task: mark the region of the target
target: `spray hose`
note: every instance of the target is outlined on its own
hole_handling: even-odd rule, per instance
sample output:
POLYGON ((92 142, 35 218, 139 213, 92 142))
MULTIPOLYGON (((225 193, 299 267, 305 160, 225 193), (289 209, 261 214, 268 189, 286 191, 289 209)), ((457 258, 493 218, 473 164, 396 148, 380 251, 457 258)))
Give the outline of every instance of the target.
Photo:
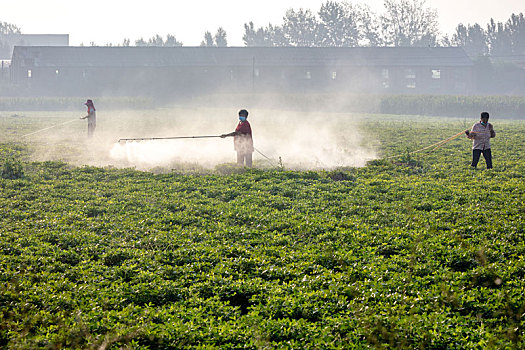
MULTIPOLYGON (((461 131, 455 135, 428 146, 408 153, 408 154, 412 154, 420 152, 428 149, 433 148, 432 150, 435 150, 441 147, 445 144, 457 138, 462 135, 466 131, 461 131)), ((389 159, 396 158, 404 156, 405 155, 395 155, 397 156, 392 156, 384 158, 385 159, 389 159)))
MULTIPOLYGON (((278 162, 270 158, 261 152, 261 151, 254 147, 254 150, 264 157, 265 158, 276 165, 276 166, 281 167, 281 164, 278 162)), ((280 157, 279 158, 280 160, 280 157)))
POLYGON ((74 119, 63 123, 54 125, 49 127, 44 128, 28 134, 23 135, 20 137, 25 137, 36 134, 37 133, 53 128, 59 126, 71 123, 75 121, 77 121, 77 119, 74 119))

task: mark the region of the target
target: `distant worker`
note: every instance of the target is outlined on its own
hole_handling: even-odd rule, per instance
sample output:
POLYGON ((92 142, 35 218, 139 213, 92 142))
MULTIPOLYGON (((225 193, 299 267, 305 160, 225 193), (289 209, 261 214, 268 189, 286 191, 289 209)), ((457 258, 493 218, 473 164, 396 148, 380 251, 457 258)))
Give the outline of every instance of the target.
POLYGON ((254 150, 253 143, 251 126, 247 120, 248 114, 248 110, 243 109, 238 112, 239 118, 239 122, 234 132, 226 134, 222 134, 221 137, 224 138, 230 136, 234 136, 234 149, 237 153, 237 164, 241 166, 245 165, 248 167, 252 167, 252 154, 254 150))
POLYGON ((468 138, 473 140, 472 155, 472 160, 471 167, 476 168, 482 153, 484 157, 486 162, 487 169, 492 169, 492 158, 491 151, 490 138, 494 138, 496 135, 492 124, 488 123, 489 117, 489 112, 482 112, 481 115, 480 122, 475 123, 470 130, 465 130, 465 134, 466 134, 468 138))
POLYGON ((96 110, 94 106, 92 99, 88 99, 86 103, 84 103, 87 107, 87 113, 89 114, 84 117, 79 118, 81 119, 88 119, 88 137, 92 137, 96 127, 96 110))

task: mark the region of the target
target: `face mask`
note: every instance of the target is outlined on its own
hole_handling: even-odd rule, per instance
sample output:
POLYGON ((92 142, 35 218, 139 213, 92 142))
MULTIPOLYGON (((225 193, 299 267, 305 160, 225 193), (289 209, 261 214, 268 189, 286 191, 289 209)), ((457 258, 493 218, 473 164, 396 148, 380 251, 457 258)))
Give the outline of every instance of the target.
POLYGON ((246 117, 242 116, 239 116, 239 120, 242 122, 246 121, 246 117))
POLYGON ((488 123, 482 122, 480 123, 484 126, 488 125, 486 124, 488 123))

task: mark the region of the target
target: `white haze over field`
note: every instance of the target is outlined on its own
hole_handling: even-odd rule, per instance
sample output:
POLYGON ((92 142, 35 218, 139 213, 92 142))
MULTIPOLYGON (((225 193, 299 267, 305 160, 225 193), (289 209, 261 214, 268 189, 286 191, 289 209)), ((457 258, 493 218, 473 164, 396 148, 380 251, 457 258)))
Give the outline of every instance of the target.
MULTIPOLYGON (((283 164, 286 169, 327 169, 346 166, 363 166, 367 161, 375 158, 375 152, 362 146, 363 137, 357 125, 357 118, 348 115, 304 113, 273 110, 249 110, 250 114, 248 118, 252 128, 255 151, 253 155, 254 166, 275 167, 283 164)), ((233 148, 233 137, 226 138, 212 138, 130 141, 124 141, 113 144, 109 152, 110 160, 117 165, 127 165, 142 169, 162 168, 169 167, 175 168, 185 165, 194 165, 207 168, 226 163, 236 163, 236 154, 233 148)), ((199 110, 180 110, 172 117, 166 116, 164 125, 154 125, 153 129, 146 127, 141 130, 129 130, 127 135, 121 135, 121 138, 129 138, 218 135, 233 131, 237 124, 237 109, 203 109, 199 110)))
MULTIPOLYGON (((234 131, 238 121, 238 108, 165 108, 142 110, 105 110, 95 102, 97 109, 97 126, 93 138, 87 138, 87 122, 76 117, 70 112, 35 112, 35 118, 29 113, 23 116, 13 116, 6 118, 12 123, 20 123, 28 137, 21 136, 16 127, 10 127, 3 135, 3 139, 16 138, 29 144, 32 151, 32 161, 58 160, 79 166, 83 165, 125 167, 156 171, 213 169, 216 165, 236 164, 236 153, 233 147, 233 137, 196 138, 167 140, 119 141, 124 138, 155 138, 185 136, 217 136, 234 131)), ((265 168, 282 166, 286 169, 329 169, 337 167, 360 167, 376 157, 374 147, 359 126, 360 116, 349 114, 287 111, 279 109, 265 109, 253 107, 250 111, 248 119, 252 127, 255 151, 253 155, 254 167, 265 168)))
MULTIPOLYGON (((234 131, 238 121, 238 110, 245 107, 198 108, 184 107, 141 110, 105 110, 94 101, 97 111, 97 126, 93 138, 87 138, 87 121, 77 119, 86 113, 56 112, 29 112, 25 114, 3 117, 10 125, 0 138, 7 140, 20 140, 28 144, 32 152, 31 158, 35 161, 60 160, 74 165, 111 166, 121 168, 135 168, 140 170, 157 171, 212 169, 218 165, 235 165, 236 153, 233 147, 233 137, 196 138, 168 140, 118 141, 123 138, 152 138, 182 136, 217 136, 234 131)), ((252 128, 254 143, 253 164, 255 168, 274 168, 282 165, 286 170, 331 169, 337 167, 360 167, 376 157, 373 142, 360 130, 360 116, 344 113, 302 112, 253 107, 248 118, 252 128)))

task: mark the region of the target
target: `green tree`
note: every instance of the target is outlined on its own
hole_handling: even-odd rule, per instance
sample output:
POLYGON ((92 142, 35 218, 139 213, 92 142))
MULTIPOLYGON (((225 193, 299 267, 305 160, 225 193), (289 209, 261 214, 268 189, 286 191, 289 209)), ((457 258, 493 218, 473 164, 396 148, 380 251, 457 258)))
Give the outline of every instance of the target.
POLYGON ((147 42, 142 38, 135 40, 135 46, 141 47, 146 46, 148 46, 147 42))
POLYGON ((17 26, 16 25, 5 22, 0 22, 0 35, 17 34, 21 34, 21 29, 17 26))
POLYGON ((227 34, 225 30, 221 27, 219 27, 214 37, 216 47, 226 47, 227 45, 227 34))
POLYGON ((502 22, 496 22, 491 18, 489 23, 487 27, 487 38, 489 50, 491 56, 506 56, 512 54, 511 40, 505 26, 502 22))
POLYGON ((358 46, 362 36, 359 27, 358 19, 359 17, 357 11, 355 11, 352 5, 347 3, 341 4, 334 1, 328 1, 322 5, 318 13, 319 18, 317 43, 321 46, 331 47, 354 46, 358 46))
POLYGON ((245 32, 243 36, 244 45, 249 46, 269 47, 274 46, 286 46, 286 41, 281 27, 277 26, 273 26, 271 23, 265 28, 261 27, 256 30, 252 21, 247 24, 244 24, 245 32))
POLYGON ((182 42, 177 41, 175 36, 169 34, 166 36, 166 40, 165 40, 158 34, 148 39, 147 43, 143 38, 141 38, 135 41, 135 46, 148 46, 153 47, 151 46, 160 47, 166 47, 183 46, 182 42))
POLYGON ((164 46, 169 47, 178 47, 183 46, 183 43, 178 41, 174 35, 167 34, 166 39, 164 43, 164 46))
POLYGON ((525 17, 523 13, 517 14, 513 13, 505 25, 505 29, 508 34, 510 40, 511 48, 512 53, 520 55, 525 53, 525 17))
POLYGON ((217 30, 216 34, 214 36, 208 31, 205 32, 203 41, 201 42, 200 46, 213 47, 227 47, 227 34, 225 30, 221 27, 220 26, 217 30))
POLYGON ((9 57, 11 54, 12 49, 8 42, 5 40, 4 36, 6 35, 17 34, 21 34, 21 31, 19 27, 13 24, 12 24, 5 22, 0 22, 0 57, 9 57))
POLYGON ((460 23, 456 28, 455 32, 452 37, 451 44, 454 46, 459 46, 464 48, 466 52, 469 56, 474 57, 482 56, 488 54, 488 39, 487 34, 479 24, 470 25, 466 26, 460 23))
POLYGON ((243 43, 244 41, 245 46, 252 47, 256 47, 273 46, 272 40, 268 30, 262 27, 255 29, 254 24, 251 20, 249 23, 245 23, 244 26, 243 43))
POLYGON ((439 33, 438 28, 437 11, 426 6, 426 0, 385 0, 384 4, 386 11, 380 18, 381 19, 383 40, 386 45, 399 46, 436 46, 439 33))
POLYGON ((163 38, 159 35, 157 34, 148 40, 148 46, 157 46, 161 47, 164 46, 164 42, 163 38))
POLYGON ((300 9, 296 11, 289 9, 284 17, 283 30, 284 39, 283 46, 309 47, 318 46, 318 30, 319 26, 316 17, 312 14, 310 10, 306 10, 300 9))
POLYGON ((358 15, 359 17, 360 29, 363 42, 363 45, 373 47, 382 46, 383 42, 381 34, 381 24, 379 19, 377 15, 372 11, 368 5, 356 5, 358 15))
POLYGON ((204 35, 204 38, 200 45, 200 46, 204 46, 211 47, 215 46, 214 41, 212 34, 208 31, 206 31, 204 35))

